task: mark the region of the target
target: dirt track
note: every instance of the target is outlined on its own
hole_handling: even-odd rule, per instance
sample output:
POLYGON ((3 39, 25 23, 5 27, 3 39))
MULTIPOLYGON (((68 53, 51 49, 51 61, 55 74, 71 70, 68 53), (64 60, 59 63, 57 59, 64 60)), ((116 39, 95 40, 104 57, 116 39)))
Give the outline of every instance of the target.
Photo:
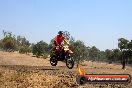
MULTIPOLYGON (((72 88, 99 88, 99 85, 98 87, 94 87, 97 85, 86 84, 81 86, 76 83, 76 79, 77 71, 76 67, 71 70, 67 68, 63 62, 59 62, 57 66, 56 67, 52 67, 49 62, 49 59, 44 59, 33 57, 31 56, 33 55, 27 55, 15 53, 9 53, 0 51, 0 88, 40 88, 72 88)), ((121 67, 121 65, 117 65, 104 63, 99 63, 85 62, 83 68, 85 68, 86 72, 90 74, 92 73, 97 74, 107 74, 111 73, 116 74, 123 74, 123 73, 132 75, 132 68, 128 66, 126 70, 122 70, 121 67)), ((129 85, 121 87, 122 88, 131 88, 132 84, 129 84, 129 85)), ((111 88, 110 86, 108 87, 103 87, 106 88, 111 88)), ((119 87, 114 87, 117 88, 119 87)))

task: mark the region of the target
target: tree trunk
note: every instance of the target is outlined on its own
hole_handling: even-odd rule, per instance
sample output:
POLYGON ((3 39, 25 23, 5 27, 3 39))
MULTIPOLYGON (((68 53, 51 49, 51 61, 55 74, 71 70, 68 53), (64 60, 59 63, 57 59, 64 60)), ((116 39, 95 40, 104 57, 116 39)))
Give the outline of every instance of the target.
POLYGON ((123 69, 125 69, 125 61, 123 57, 122 68, 123 69))
POLYGON ((125 69, 126 62, 125 58, 126 60, 126 56, 124 52, 122 54, 122 69, 125 69))

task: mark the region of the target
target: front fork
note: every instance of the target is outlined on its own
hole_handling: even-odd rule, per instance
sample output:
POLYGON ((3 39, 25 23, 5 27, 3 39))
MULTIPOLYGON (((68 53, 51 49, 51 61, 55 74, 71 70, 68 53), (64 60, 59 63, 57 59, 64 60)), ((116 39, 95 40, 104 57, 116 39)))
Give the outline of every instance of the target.
POLYGON ((67 51, 65 57, 66 59, 71 57, 70 56, 70 55, 67 51))

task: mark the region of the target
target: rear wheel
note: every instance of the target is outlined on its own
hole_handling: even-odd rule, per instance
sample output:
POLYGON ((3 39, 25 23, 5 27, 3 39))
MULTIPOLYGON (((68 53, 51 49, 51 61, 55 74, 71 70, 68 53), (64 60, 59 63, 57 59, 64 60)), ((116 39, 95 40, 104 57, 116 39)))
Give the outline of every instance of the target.
POLYGON ((53 55, 50 59, 50 62, 52 66, 56 66, 57 64, 57 58, 54 56, 53 55))

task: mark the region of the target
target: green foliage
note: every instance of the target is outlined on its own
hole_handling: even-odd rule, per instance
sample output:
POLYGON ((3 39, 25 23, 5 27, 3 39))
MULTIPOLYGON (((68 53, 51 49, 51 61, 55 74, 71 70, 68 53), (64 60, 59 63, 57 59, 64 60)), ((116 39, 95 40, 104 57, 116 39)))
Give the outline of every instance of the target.
POLYGON ((121 57, 121 53, 122 54, 120 50, 118 49, 113 49, 113 57, 115 62, 116 62, 120 61, 121 57))
POLYGON ((91 59, 95 61, 99 60, 99 58, 100 50, 98 49, 94 46, 91 48, 90 47, 89 54, 91 59))
POLYGON ((34 56, 35 55, 38 57, 47 55, 48 52, 49 54, 49 49, 47 48, 49 48, 47 43, 46 43, 42 41, 39 42, 33 46, 32 52, 34 56))
POLYGON ((15 35, 12 35, 12 32, 7 32, 3 30, 3 33, 4 37, 1 41, 0 39, 0 48, 4 49, 2 50, 11 51, 19 51, 19 53, 26 53, 31 52, 31 49, 29 41, 24 37, 19 36, 18 35, 16 39, 15 35))
POLYGON ((16 41, 15 36, 11 35, 13 34, 11 33, 6 32, 4 35, 4 39, 2 40, 3 48, 4 50, 9 51, 14 51, 16 47, 16 41))
POLYGON ((80 61, 87 60, 89 54, 87 48, 82 41, 78 40, 76 41, 71 43, 71 47, 70 47, 72 51, 73 49, 73 57, 75 60, 76 61, 79 63, 80 61))
POLYGON ((99 61, 107 62, 106 54, 105 51, 100 51, 98 56, 99 60, 98 58, 99 61))
POLYGON ((114 60, 113 59, 113 51, 108 49, 106 50, 105 51, 107 60, 110 61, 114 60))
POLYGON ((2 40, 0 40, 0 49, 1 51, 3 47, 2 40))
POLYGON ((74 40, 73 36, 71 36, 71 35, 68 31, 64 31, 63 33, 65 38, 68 40, 69 40, 70 43, 75 42, 75 38, 74 40))
POLYGON ((120 62, 121 56, 121 51, 119 49, 115 49, 111 50, 108 49, 104 52, 106 53, 106 57, 109 62, 120 62))
POLYGON ((127 45, 129 41, 127 39, 121 38, 119 39, 118 40, 118 48, 119 46, 120 50, 127 49, 128 48, 127 45))
POLYGON ((128 60, 128 59, 132 59, 132 40, 130 41, 124 38, 120 38, 119 40, 118 38, 118 46, 120 49, 122 54, 121 55, 122 60, 121 58, 122 62, 122 66, 123 65, 122 69, 125 69, 125 65, 128 60))
POLYGON ((25 37, 17 36, 16 44, 17 46, 16 45, 16 50, 20 51, 18 52, 20 53, 24 53, 22 54, 26 53, 26 54, 30 52, 31 52, 31 48, 30 45, 31 45, 27 39, 25 37))
POLYGON ((26 46, 21 46, 19 50, 19 53, 25 54, 26 52, 26 54, 30 52, 31 52, 31 48, 30 47, 25 45, 26 46))

